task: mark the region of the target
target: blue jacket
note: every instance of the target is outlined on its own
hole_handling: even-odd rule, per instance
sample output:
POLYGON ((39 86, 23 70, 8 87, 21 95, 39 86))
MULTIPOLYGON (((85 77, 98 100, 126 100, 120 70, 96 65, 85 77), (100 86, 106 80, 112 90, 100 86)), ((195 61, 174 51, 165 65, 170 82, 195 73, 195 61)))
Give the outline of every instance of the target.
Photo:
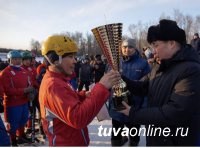
MULTIPOLYGON (((148 63, 145 59, 141 58, 138 52, 135 52, 134 54, 130 56, 127 60, 123 60, 121 61, 122 75, 123 75, 132 80, 138 80, 142 78, 143 76, 147 75, 150 71, 150 67, 148 63)), ((128 117, 124 115, 121 113, 115 111, 114 108, 114 104, 111 96, 109 99, 109 113, 111 117, 112 118, 116 120, 124 123, 129 122, 128 117)), ((134 106, 141 106, 144 98, 142 97, 135 96, 131 95, 131 101, 134 102, 134 106)))

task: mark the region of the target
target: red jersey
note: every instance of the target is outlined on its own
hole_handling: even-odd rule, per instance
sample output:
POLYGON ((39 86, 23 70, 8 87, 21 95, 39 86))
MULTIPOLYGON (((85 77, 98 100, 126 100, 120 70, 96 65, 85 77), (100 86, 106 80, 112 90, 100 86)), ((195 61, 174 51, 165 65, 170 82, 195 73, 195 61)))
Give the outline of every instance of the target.
POLYGON ((16 106, 21 105, 28 102, 27 96, 24 93, 24 89, 28 87, 28 77, 26 71, 20 68, 14 68, 11 66, 7 66, 1 73, 1 75, 0 75, 3 88, 4 105, 7 106, 16 106))
POLYGON ((52 72, 47 70, 44 76, 41 84, 39 93, 39 97, 41 112, 42 121, 44 130, 47 135, 49 139, 49 146, 89 146, 89 139, 87 126, 93 119, 97 114, 109 96, 109 92, 102 84, 98 83, 93 88, 89 97, 83 99, 73 88, 70 84, 68 79, 62 74, 52 72))
POLYGON ((39 88, 39 84, 37 83, 36 76, 36 69, 34 67, 30 67, 29 65, 29 67, 22 65, 22 67, 21 65, 22 69, 26 70, 31 79, 31 84, 30 85, 36 88, 39 88))

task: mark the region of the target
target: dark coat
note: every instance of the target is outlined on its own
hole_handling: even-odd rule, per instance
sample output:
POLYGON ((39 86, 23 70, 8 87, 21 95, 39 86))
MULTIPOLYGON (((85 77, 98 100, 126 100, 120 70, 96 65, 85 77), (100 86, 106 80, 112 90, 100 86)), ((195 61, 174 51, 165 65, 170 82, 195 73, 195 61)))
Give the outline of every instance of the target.
POLYGON ((99 82, 103 75, 104 75, 105 69, 105 65, 102 61, 101 63, 97 64, 99 63, 94 64, 98 66, 98 68, 94 68, 93 71, 94 69, 94 75, 95 83, 99 82))
POLYGON ((127 84, 129 90, 133 93, 137 95, 148 95, 148 108, 141 108, 131 107, 129 118, 133 123, 142 124, 146 125, 146 129, 149 125, 153 125, 155 130, 155 127, 159 127, 163 129, 167 127, 170 129, 170 136, 165 136, 156 134, 156 136, 146 136, 148 146, 192 146, 199 145, 200 139, 200 61, 196 52, 190 45, 185 45, 187 46, 181 48, 171 59, 162 61, 160 66, 154 68, 151 73, 150 79, 142 81, 131 81, 124 77, 123 78, 127 84), (185 135, 188 127, 188 132, 187 136, 181 136, 181 129, 176 136, 177 127, 183 127, 183 135, 185 135))
POLYGON ((191 43, 192 47, 196 50, 197 50, 197 51, 200 56, 200 38, 199 37, 197 38, 192 40, 191 43))
POLYGON ((80 81, 84 81, 85 82, 86 81, 91 82, 92 72, 92 68, 89 63, 83 63, 80 68, 79 71, 79 75, 80 81))

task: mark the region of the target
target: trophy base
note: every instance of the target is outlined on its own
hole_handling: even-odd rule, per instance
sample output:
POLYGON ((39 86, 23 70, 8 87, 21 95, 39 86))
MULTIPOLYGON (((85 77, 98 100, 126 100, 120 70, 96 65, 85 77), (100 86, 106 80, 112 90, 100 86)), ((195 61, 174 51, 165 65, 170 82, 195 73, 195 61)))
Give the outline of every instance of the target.
POLYGON ((114 106, 114 110, 118 111, 126 109, 124 105, 123 106, 122 101, 125 101, 128 105, 128 98, 124 96, 119 96, 121 97, 114 96, 113 98, 114 106))

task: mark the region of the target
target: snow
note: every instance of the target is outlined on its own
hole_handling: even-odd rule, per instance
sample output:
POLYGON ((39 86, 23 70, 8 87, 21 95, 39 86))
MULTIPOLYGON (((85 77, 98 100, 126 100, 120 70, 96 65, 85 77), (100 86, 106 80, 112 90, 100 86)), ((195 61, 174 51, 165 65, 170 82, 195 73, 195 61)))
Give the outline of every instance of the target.
MULTIPOLYGON (((100 122, 96 119, 98 118, 94 118, 94 120, 89 124, 88 129, 89 127, 90 144, 89 146, 92 147, 97 147, 95 146, 102 147, 110 147, 111 145, 111 140, 110 142, 111 137, 109 136, 101 136, 101 137, 97 134, 99 133, 98 129, 101 125, 103 128, 107 127, 105 128, 109 128, 113 127, 111 125, 111 120, 105 120, 100 122)), ((44 142, 38 143, 32 145, 28 144, 23 144, 19 146, 38 146, 42 147, 44 146, 48 146, 48 139, 46 138, 44 142)), ((145 146, 146 144, 145 138, 146 137, 142 136, 141 135, 140 140, 139 146, 145 146)), ((123 146, 128 146, 128 141, 127 143, 123 146)), ((3 120, 3 114, 1 114, 3 120)))

